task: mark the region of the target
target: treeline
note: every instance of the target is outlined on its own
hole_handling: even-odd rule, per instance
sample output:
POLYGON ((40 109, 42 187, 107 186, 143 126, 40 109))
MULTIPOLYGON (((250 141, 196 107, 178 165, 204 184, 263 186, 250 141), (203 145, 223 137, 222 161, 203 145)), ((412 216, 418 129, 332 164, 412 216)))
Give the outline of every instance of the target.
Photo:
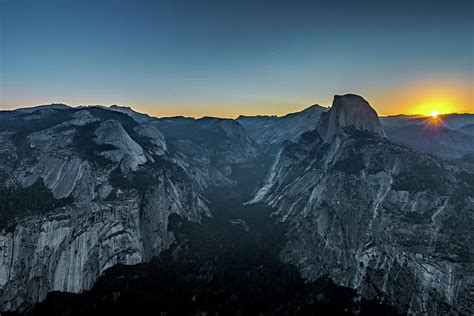
POLYGON ((368 301, 358 298, 356 290, 335 285, 330 279, 323 278, 311 283, 304 280, 294 266, 282 263, 278 256, 282 238, 282 227, 278 226, 272 231, 261 222, 244 218, 251 227, 250 233, 221 219, 208 219, 199 224, 183 221, 173 216, 171 226, 178 239, 177 245, 149 263, 132 266, 116 266, 107 271, 99 280, 91 291, 81 294, 51 293, 44 302, 36 305, 25 315, 290 315, 395 315, 396 311, 388 303, 381 301, 368 301), (260 229, 256 229, 255 224, 261 225, 260 229))
POLYGON ((44 184, 42 180, 38 180, 31 186, 23 188, 0 188, 0 230, 4 229, 11 232, 15 226, 15 220, 27 216, 40 214, 44 214, 56 208, 64 206, 71 202, 70 199, 56 199, 48 188, 44 184))

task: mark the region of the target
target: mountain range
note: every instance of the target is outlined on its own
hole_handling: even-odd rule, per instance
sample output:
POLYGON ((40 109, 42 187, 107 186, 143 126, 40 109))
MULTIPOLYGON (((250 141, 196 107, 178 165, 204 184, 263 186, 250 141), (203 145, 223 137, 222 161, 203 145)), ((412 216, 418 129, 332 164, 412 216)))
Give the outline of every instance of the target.
POLYGON ((234 313, 307 314, 308 310, 336 311, 338 304, 348 313, 388 312, 406 314, 472 314, 474 310, 473 228, 474 224, 474 153, 474 114, 451 114, 433 118, 414 116, 379 117, 367 101, 357 94, 336 95, 330 108, 314 105, 300 112, 281 116, 241 116, 234 120, 209 117, 197 119, 181 117, 155 118, 126 107, 48 105, 0 112, 0 310, 34 315, 53 311, 81 314, 106 310, 154 293, 164 299, 145 301, 149 305, 157 304, 168 313, 229 312, 222 307, 231 306, 234 313), (286 276, 280 284, 278 304, 259 293, 257 304, 245 296, 253 291, 248 284, 275 291, 275 272, 286 276), (159 283, 187 285, 175 290, 179 299, 168 297, 159 283), (186 311, 164 304, 175 300, 188 302, 186 311), (227 269, 236 269, 248 278, 246 283, 235 283, 239 277, 227 269), (69 306, 64 301, 80 303, 82 310, 69 306))

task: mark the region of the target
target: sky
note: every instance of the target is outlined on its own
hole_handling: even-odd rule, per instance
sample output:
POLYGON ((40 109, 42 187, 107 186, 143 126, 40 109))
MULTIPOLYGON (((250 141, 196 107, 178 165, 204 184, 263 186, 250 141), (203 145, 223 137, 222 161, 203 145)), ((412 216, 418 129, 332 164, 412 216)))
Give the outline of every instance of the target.
POLYGON ((244 0, 220 1, 43 0, 0 0, 0 109, 10 109, 41 104, 64 103, 71 105, 110 104, 126 105, 155 116, 206 116, 235 117, 239 115, 273 114, 278 115, 298 111, 313 104, 329 106, 335 94, 355 93, 364 96, 380 115, 440 112, 474 112, 474 18, 473 1, 444 0, 283 1, 244 0))

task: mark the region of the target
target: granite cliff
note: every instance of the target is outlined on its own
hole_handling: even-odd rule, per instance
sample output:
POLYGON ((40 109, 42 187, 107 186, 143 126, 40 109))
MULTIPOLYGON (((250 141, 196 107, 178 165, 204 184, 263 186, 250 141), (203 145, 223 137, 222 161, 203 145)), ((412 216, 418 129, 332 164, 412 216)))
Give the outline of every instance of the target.
POLYGON ((81 108, 51 107, 46 106, 26 111, 1 112, 0 117, 0 143, 1 206, 0 263, 0 304, 2 310, 17 309, 42 300, 49 291, 64 291, 77 293, 90 288, 103 271, 119 263, 129 265, 147 261, 169 247, 173 243, 174 235, 167 230, 169 214, 175 214, 194 222, 211 215, 191 177, 167 150, 164 137, 153 122, 138 123, 127 115, 98 107, 81 108))
POLYGON ((330 110, 323 114, 316 130, 303 134, 298 143, 289 143, 281 149, 268 174, 266 182, 249 203, 263 202, 274 208, 274 216, 289 225, 288 242, 281 254, 282 260, 297 265, 304 277, 312 280, 327 275, 338 284, 358 289, 364 297, 384 297, 394 304, 400 312, 421 314, 472 313, 474 304, 472 293, 474 288, 473 249, 474 234, 471 229, 474 223, 474 176, 450 163, 394 144, 387 139, 375 112, 365 100, 357 95, 336 96, 330 110))

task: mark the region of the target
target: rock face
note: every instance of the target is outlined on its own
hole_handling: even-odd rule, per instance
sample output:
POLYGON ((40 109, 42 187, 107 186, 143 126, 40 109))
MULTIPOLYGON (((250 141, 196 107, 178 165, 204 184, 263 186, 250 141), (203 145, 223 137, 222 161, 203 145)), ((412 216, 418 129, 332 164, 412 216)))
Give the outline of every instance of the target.
POLYGON ((349 128, 352 128, 357 130, 368 131, 386 138, 385 133, 378 118, 377 114, 367 101, 360 96, 352 94, 347 94, 342 96, 335 95, 330 111, 322 114, 318 127, 318 133, 325 141, 329 142, 337 135, 349 128))
POLYGON ((253 141, 248 137, 244 128, 237 122, 233 120, 208 117, 198 119, 179 117, 173 118, 162 118, 155 122, 167 140, 169 151, 177 157, 177 161, 192 177, 198 187, 203 190, 211 186, 232 186, 236 183, 230 178, 234 169, 253 164, 258 156, 258 149, 253 141))
MULTIPOLYGON (((431 153, 443 158, 451 159, 473 154, 474 150, 474 114, 447 114, 434 118, 427 117, 420 115, 399 115, 380 118, 380 122, 389 140, 397 144, 409 147, 417 151, 425 153, 431 153)), ((322 113, 328 112, 326 108, 317 105, 313 105, 305 110, 280 117, 274 116, 241 116, 236 119, 245 129, 250 138, 265 149, 275 155, 285 141, 297 142, 302 134, 315 129, 322 113)), ((365 100, 355 94, 336 97, 348 100, 353 99, 350 104, 366 104, 365 100)), ((351 125, 346 122, 332 122, 336 130, 338 125, 351 125)), ((382 133, 378 123, 369 128, 377 130, 382 133)), ((374 118, 374 111, 369 111, 365 116, 374 118)), ((335 130, 328 130, 329 134, 333 134, 335 130)), ((328 124, 330 119, 326 117, 328 124)), ((354 110, 358 113, 355 105, 354 110)))
POLYGON ((149 260, 170 246, 174 240, 173 234, 168 231, 168 217, 172 213, 192 221, 198 221, 204 216, 211 216, 189 175, 168 152, 164 137, 152 122, 138 123, 124 114, 96 107, 74 109, 55 106, 21 111, 5 112, 0 115, 0 206, 1 210, 0 257, 0 310, 13 310, 44 299, 48 291, 80 292, 91 287, 104 270, 119 263, 129 265, 149 260))
POLYGON ((289 225, 288 242, 281 255, 283 260, 298 266, 303 276, 313 280, 324 275, 330 276, 336 283, 358 289, 366 298, 383 297, 394 303, 398 310, 404 313, 427 314, 461 313, 472 314, 474 282, 473 250, 474 200, 474 176, 448 163, 394 144, 387 140, 375 112, 361 97, 350 95, 335 98, 332 108, 323 115, 317 130, 305 133, 297 144, 287 144, 277 156, 264 184, 250 203, 263 202, 273 207, 275 216, 289 225))
POLYGON ((100 125, 95 131, 95 136, 94 141, 100 145, 108 145, 115 148, 111 150, 101 152, 100 154, 113 162, 123 162, 121 165, 134 171, 139 167, 137 166, 144 164, 147 160, 144 155, 143 148, 138 144, 129 136, 120 123, 114 120, 108 120, 100 124, 100 125))
POLYGON ((167 151, 167 146, 164 135, 160 131, 158 126, 158 122, 154 121, 149 121, 151 122, 141 124, 136 127, 135 131, 141 135, 150 139, 151 142, 154 146, 153 150, 156 155, 161 156, 165 155, 167 151))

